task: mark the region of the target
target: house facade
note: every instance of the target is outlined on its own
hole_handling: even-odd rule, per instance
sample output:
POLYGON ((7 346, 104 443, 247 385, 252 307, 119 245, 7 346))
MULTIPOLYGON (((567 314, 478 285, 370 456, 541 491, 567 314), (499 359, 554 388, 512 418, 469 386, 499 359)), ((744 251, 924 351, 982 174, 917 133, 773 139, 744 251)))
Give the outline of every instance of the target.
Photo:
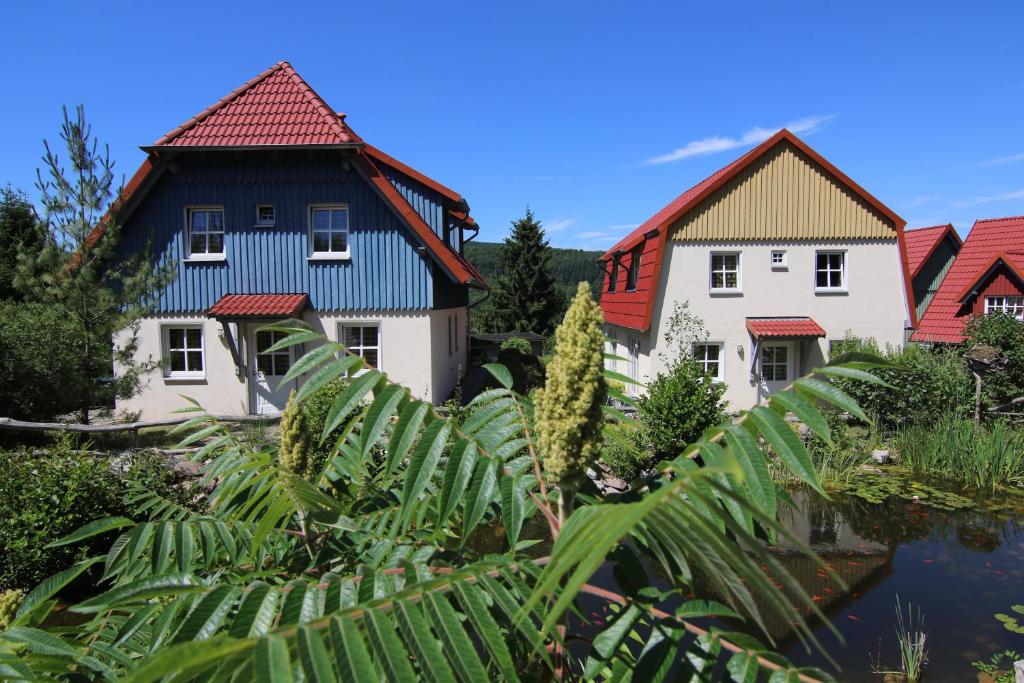
POLYGON ((727 388, 725 397, 733 409, 747 408, 828 359, 830 344, 851 334, 898 346, 904 343, 906 330, 916 323, 902 219, 791 133, 784 130, 682 194, 613 247, 601 258, 605 274, 601 300, 612 351, 625 360, 613 361, 616 370, 643 383, 666 369, 671 351, 665 336, 675 306, 684 302, 703 321, 709 339, 693 346, 693 355, 727 388))
POLYGON ((940 284, 912 339, 924 343, 946 343, 957 344, 964 341, 964 328, 971 317, 1001 311, 1024 321, 1024 216, 977 220, 940 284))
POLYGON ((363 141, 286 62, 279 63, 143 150, 149 155, 124 191, 118 216, 122 226, 120 246, 125 256, 148 250, 155 260, 172 263, 177 277, 157 298, 156 314, 139 323, 137 358, 162 360, 163 369, 147 377, 138 396, 118 402, 118 410, 142 413, 144 419, 164 416, 185 405, 182 394, 195 399, 215 415, 280 412, 294 384, 280 381, 296 358, 290 351, 269 351, 280 335, 259 329, 268 323, 293 318, 302 320, 424 398, 439 403, 447 398, 466 366, 468 288, 486 288, 485 281, 462 255, 463 244, 478 232, 462 196, 363 141))
POLYGON ((958 234, 951 224, 907 230, 905 234, 916 314, 920 321, 943 281, 963 243, 958 234))

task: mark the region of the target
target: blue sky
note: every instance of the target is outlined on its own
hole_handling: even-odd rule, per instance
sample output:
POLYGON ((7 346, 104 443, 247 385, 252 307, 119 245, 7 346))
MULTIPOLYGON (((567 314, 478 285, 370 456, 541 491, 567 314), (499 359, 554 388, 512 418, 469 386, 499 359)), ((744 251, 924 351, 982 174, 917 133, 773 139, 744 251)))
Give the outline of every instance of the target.
POLYGON ((138 150, 279 60, 287 60, 365 139, 467 196, 486 240, 499 240, 528 204, 544 222, 554 245, 605 248, 681 192, 783 125, 789 125, 825 156, 915 226, 952 222, 964 234, 976 218, 1024 214, 1024 2, 896 2, 736 3, 554 2, 294 2, 58 3, 39 0, 6 6, 0 32, 0 55, 8 66, 0 126, 0 182, 27 189, 31 194, 44 138, 57 139, 61 105, 83 103, 98 135, 108 143, 122 173, 130 176, 144 155, 138 150))

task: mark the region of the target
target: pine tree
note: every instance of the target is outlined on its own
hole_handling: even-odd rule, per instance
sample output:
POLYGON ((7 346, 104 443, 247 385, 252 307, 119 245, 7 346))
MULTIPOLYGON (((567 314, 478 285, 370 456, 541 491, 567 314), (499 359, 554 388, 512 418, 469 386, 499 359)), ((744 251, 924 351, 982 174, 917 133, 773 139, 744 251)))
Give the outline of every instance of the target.
POLYGON ((0 299, 21 299, 20 293, 14 286, 19 254, 27 252, 37 254, 43 247, 45 235, 34 207, 23 193, 8 186, 0 190, 0 299))
POLYGON ((564 308, 564 303, 556 290, 555 281, 551 266, 551 249, 545 238, 543 227, 535 218, 528 208, 524 217, 512 223, 512 232, 504 241, 501 257, 501 273, 493 294, 488 326, 494 332, 516 331, 536 333, 546 335, 553 331, 564 308))
POLYGON ((74 328, 74 350, 79 361, 75 372, 66 378, 66 390, 75 397, 83 422, 88 422, 90 408, 110 403, 114 398, 131 396, 137 389, 141 375, 154 369, 158 362, 136 362, 138 319, 152 312, 158 293, 173 279, 173 264, 156 267, 148 247, 127 258, 117 253, 120 230, 117 205, 111 202, 121 195, 114 183, 113 164, 107 146, 101 151, 80 106, 72 119, 65 107, 61 138, 67 153, 68 170, 63 167, 64 161, 45 141, 44 171, 37 171, 37 186, 41 195, 45 246, 37 253, 21 253, 15 283, 26 299, 59 308, 74 328), (119 344, 113 344, 113 334, 119 333, 119 344))

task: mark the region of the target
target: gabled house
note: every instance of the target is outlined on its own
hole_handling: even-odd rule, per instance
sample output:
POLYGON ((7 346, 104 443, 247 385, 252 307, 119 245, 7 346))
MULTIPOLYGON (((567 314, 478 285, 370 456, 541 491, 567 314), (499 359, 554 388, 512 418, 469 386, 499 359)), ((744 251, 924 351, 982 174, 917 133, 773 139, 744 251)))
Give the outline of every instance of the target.
POLYGON ((702 319, 710 337, 692 348, 695 357, 728 389, 724 397, 736 408, 745 408, 828 359, 830 343, 843 339, 848 333, 899 346, 916 321, 902 219, 789 131, 783 130, 680 195, 602 256, 605 273, 601 301, 613 352, 627 361, 615 361, 617 370, 643 383, 666 368, 667 327, 675 305, 688 300, 691 311, 702 319))
POLYGON ((951 224, 906 230, 905 234, 915 307, 918 320, 921 320, 961 247, 963 242, 951 224))
POLYGON ((140 322, 137 357, 163 360, 163 371, 150 376, 140 395, 118 403, 118 410, 139 411, 146 418, 159 417, 185 405, 179 395, 192 396, 217 415, 281 411, 294 384, 279 381, 296 359, 291 352, 269 350, 281 335, 257 329, 266 323, 287 318, 301 318, 427 400, 444 401, 466 367, 468 288, 486 288, 484 279, 462 255, 463 246, 478 230, 461 195, 365 142, 286 62, 277 64, 143 149, 148 155, 121 197, 122 248, 125 256, 151 247, 158 261, 173 263, 177 279, 159 295, 157 314, 140 322))
POLYGON ((963 330, 970 317, 997 311, 1004 312, 1024 321, 1024 216, 977 220, 938 289, 911 340, 929 343, 959 343, 964 341, 963 330))

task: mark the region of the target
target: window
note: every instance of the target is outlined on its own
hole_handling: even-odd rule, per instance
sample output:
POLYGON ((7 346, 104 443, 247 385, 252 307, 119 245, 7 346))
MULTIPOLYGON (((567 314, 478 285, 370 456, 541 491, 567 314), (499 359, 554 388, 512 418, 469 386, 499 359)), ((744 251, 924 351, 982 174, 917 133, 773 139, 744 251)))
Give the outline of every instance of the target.
POLYGON ((723 344, 719 343, 697 343, 693 345, 693 355, 695 359, 704 369, 708 373, 713 377, 714 381, 724 381, 723 344))
POLYGON ((985 314, 1000 312, 1011 316, 1019 320, 1024 320, 1024 297, 1020 296, 989 296, 985 298, 984 309, 985 314))
POLYGON ((627 358, 628 364, 627 375, 634 383, 627 384, 627 393, 630 395, 637 395, 638 391, 638 387, 636 383, 639 379, 639 369, 638 365, 639 347, 639 341, 636 337, 627 336, 627 358))
POLYGON ((609 277, 608 292, 616 292, 617 284, 619 269, 619 265, 620 259, 619 255, 613 255, 612 260, 611 269, 609 277))
POLYGON ((787 381, 789 378, 788 366, 789 346, 782 344, 766 344, 762 347, 761 356, 761 377, 766 381, 787 381))
POLYGON ((163 327, 164 341, 165 376, 171 378, 200 378, 205 376, 204 363, 203 330, 202 325, 191 325, 187 326, 167 326, 163 327))
POLYGON ((787 256, 787 252, 784 250, 773 250, 771 253, 771 268, 774 270, 783 270, 788 267, 787 256))
POLYGON ((291 352, 289 348, 285 348, 272 351, 267 350, 287 337, 285 332, 262 330, 256 332, 256 361, 258 371, 266 377, 280 377, 286 374, 291 366, 291 352))
POLYGON ((815 286, 817 290, 834 291, 842 291, 846 289, 845 260, 846 252, 836 251, 818 251, 816 255, 816 275, 815 286))
POLYGON ((312 249, 312 255, 325 255, 333 257, 345 257, 349 254, 348 240, 349 226, 348 207, 343 205, 335 206, 316 206, 310 208, 310 218, 312 249))
POLYGON ((224 224, 223 209, 217 208, 192 208, 187 210, 189 249, 189 258, 200 258, 212 256, 222 257, 224 253, 224 224))
POLYGON ((636 288, 641 265, 642 245, 631 252, 631 256, 629 268, 627 275, 626 291, 634 291, 636 288))
POLYGON ((740 253, 711 253, 710 287, 712 291, 734 292, 740 290, 740 277, 739 273, 740 253))
POLYGON ((342 324, 341 335, 342 343, 350 353, 357 355, 363 358, 369 368, 380 369, 380 336, 378 324, 371 324, 361 323, 359 324, 342 324))
POLYGON ((257 227, 273 227, 276 222, 275 209, 274 205, 257 205, 257 227))

